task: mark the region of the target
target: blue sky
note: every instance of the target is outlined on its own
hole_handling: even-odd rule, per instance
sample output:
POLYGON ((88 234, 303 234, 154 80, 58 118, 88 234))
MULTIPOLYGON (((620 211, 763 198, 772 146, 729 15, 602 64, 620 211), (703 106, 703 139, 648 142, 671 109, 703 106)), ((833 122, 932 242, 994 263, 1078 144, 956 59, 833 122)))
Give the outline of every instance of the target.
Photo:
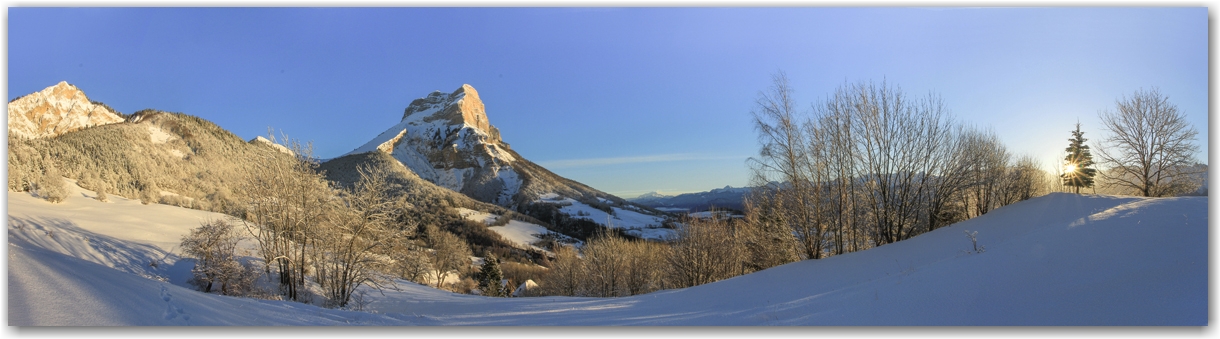
POLYGON ((486 104, 489 119, 518 153, 562 175, 625 198, 656 190, 671 194, 747 184, 749 173, 744 161, 759 149, 748 113, 775 71, 786 71, 803 108, 825 97, 845 82, 886 80, 913 95, 939 93, 958 120, 994 130, 1013 153, 1034 155, 1048 168, 1060 157, 1076 120, 1092 141, 1103 136, 1096 114, 1140 88, 1159 87, 1199 131, 1200 161, 1207 162, 1208 29, 1206 8, 973 8, 714 8, 652 9, 584 8, 518 9, 509 8, 343 9, 333 8, 179 9, 8 8, 8 99, 67 80, 90 96, 128 114, 147 107, 202 116, 247 139, 266 134, 269 126, 294 138, 314 142, 317 156, 327 158, 351 151, 398 121, 409 102, 436 90, 449 92, 466 83, 475 87, 486 104))

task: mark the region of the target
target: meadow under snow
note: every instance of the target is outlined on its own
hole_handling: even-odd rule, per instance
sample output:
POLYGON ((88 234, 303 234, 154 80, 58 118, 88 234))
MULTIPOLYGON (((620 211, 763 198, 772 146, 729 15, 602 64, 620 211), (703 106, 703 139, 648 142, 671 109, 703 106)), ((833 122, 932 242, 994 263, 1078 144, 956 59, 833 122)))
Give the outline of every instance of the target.
POLYGON ((9 326, 50 325, 1171 325, 1204 326, 1208 318, 1208 217, 1206 197, 1152 198, 1053 194, 997 209, 983 216, 879 248, 819 260, 798 262, 706 285, 621 298, 544 297, 507 299, 455 294, 401 281, 395 290, 368 293, 364 311, 326 309, 302 303, 237 298, 197 292, 186 284, 193 261, 174 256, 179 238, 204 220, 222 215, 162 205, 145 205, 113 195, 109 204, 94 200, 91 192, 69 184, 73 193, 64 203, 52 204, 25 193, 8 192, 8 297, 9 326), (964 231, 977 232, 977 240, 986 250, 975 252, 964 231))

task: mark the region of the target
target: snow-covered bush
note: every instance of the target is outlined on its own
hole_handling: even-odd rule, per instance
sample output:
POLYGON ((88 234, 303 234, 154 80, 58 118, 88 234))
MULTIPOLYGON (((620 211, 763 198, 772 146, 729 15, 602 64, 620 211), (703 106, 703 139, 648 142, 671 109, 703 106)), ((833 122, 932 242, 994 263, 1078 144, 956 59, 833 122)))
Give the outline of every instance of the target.
POLYGON ((48 166, 45 172, 36 183, 38 196, 48 201, 55 203, 61 202, 68 197, 67 188, 64 183, 59 170, 53 166, 48 166))
POLYGON ((108 195, 107 195, 105 186, 103 184, 96 189, 96 200, 103 202, 108 202, 108 195))
POLYGON ((158 203, 160 200, 160 190, 156 184, 149 184, 139 191, 139 198, 142 204, 148 205, 149 204, 158 203))
POLYGON ((258 294, 254 284, 259 274, 259 270, 249 263, 243 264, 237 260, 237 243, 239 239, 238 234, 230 223, 224 220, 213 220, 203 222, 200 227, 190 231, 188 235, 183 237, 181 245, 186 256, 197 259, 196 264, 192 270, 194 277, 190 282, 206 293, 211 292, 215 283, 220 283, 220 294, 243 296, 258 294))

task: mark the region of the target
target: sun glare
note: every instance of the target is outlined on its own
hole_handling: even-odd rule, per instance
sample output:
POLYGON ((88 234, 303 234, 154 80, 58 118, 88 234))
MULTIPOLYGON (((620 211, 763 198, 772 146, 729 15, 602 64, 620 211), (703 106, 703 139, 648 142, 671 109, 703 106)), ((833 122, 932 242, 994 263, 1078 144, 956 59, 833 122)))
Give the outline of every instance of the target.
POLYGON ((1071 173, 1076 171, 1076 165, 1074 164, 1069 164, 1065 166, 1065 170, 1067 173, 1071 173))

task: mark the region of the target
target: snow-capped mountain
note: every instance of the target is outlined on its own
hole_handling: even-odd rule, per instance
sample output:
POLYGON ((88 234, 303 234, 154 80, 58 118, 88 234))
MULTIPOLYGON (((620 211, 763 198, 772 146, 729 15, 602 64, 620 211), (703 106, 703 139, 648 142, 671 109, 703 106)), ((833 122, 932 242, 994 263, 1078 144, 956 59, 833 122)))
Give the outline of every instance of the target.
POLYGON ((640 202, 638 201, 647 201, 666 198, 673 197, 672 195, 668 195, 664 194, 659 191, 654 191, 652 192, 645 193, 637 197, 629 200, 640 202))
POLYGON ((79 88, 66 82, 61 82, 55 85, 34 93, 17 98, 8 104, 8 127, 9 135, 27 139, 49 137, 88 127, 121 122, 125 120, 119 114, 103 104, 91 102, 79 88))
POLYGON ((414 100, 406 109, 400 122, 386 130, 370 141, 345 155, 378 151, 388 153, 424 179, 446 188, 460 192, 479 200, 505 206, 511 205, 513 197, 518 193, 522 185, 522 179, 512 165, 518 159, 500 139, 498 130, 489 124, 484 106, 475 89, 469 85, 463 85, 452 93, 434 92, 423 98, 414 100))
MULTIPOLYGON (((662 227, 664 220, 658 212, 560 176, 522 157, 501 140, 499 130, 490 123, 484 105, 475 89, 468 84, 450 93, 436 91, 425 97, 414 100, 406 109, 400 121, 363 145, 340 157, 371 152, 386 153, 425 180, 483 202, 499 205, 540 218, 551 218, 557 213, 568 216, 557 220, 543 219, 561 229, 572 219, 582 219, 604 226, 637 230, 662 227)), ((571 230, 571 234, 584 233, 571 230)))

